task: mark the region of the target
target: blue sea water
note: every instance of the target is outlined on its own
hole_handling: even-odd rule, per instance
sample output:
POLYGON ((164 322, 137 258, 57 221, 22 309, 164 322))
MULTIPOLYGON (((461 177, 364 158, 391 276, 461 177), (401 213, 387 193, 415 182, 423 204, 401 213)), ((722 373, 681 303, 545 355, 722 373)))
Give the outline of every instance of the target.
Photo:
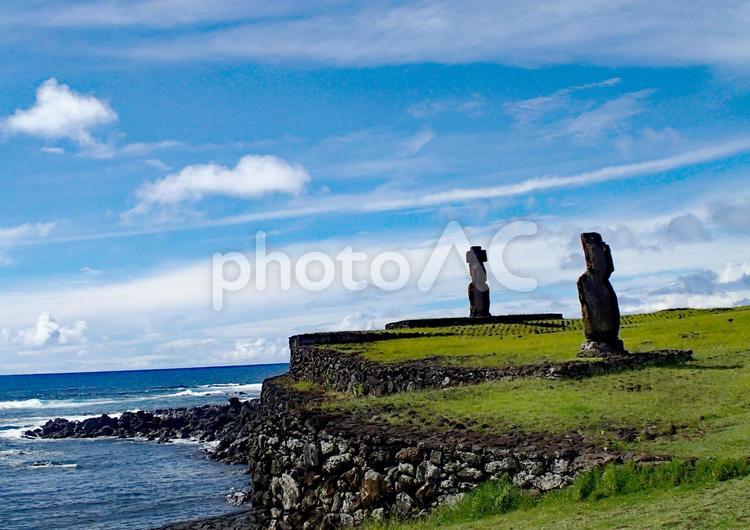
POLYGON ((209 403, 222 403, 232 396, 247 399, 259 396, 262 379, 287 371, 287 364, 250 366, 69 374, 0 376, 0 529, 146 529, 170 522, 228 513, 238 509, 225 502, 224 497, 231 488, 246 488, 249 480, 245 466, 231 466, 208 460, 204 447, 195 442, 160 444, 138 440, 103 439, 87 440, 36 440, 24 438, 22 433, 57 417, 81 419, 106 413, 111 415, 130 410, 153 410, 159 408, 188 407, 209 403))

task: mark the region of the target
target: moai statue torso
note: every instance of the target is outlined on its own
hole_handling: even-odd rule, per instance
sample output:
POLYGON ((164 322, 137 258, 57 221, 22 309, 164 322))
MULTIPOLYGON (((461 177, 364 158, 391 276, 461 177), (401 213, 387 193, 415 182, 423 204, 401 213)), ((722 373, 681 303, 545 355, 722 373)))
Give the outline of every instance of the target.
POLYGON ((609 246, 603 242, 600 233, 582 233, 581 239, 586 261, 586 271, 579 278, 577 284, 582 311, 585 336, 588 342, 584 345, 582 353, 585 356, 607 355, 613 353, 624 353, 623 342, 619 339, 620 313, 616 295, 609 279, 614 270, 613 260, 609 246))
POLYGON ((469 265, 470 273, 472 280, 468 287, 468 294, 470 305, 470 317, 487 317, 491 316, 489 311, 490 305, 489 287, 487 283, 487 276, 484 264, 487 260, 487 256, 486 251, 479 246, 472 246, 470 250, 466 252, 466 260, 469 265))

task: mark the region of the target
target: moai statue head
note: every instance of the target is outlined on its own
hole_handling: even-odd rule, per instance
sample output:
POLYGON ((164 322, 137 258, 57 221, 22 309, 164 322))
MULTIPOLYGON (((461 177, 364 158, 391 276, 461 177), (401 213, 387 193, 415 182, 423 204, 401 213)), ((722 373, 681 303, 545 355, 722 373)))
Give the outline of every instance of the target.
POLYGON ((608 278, 614 271, 614 266, 610 247, 602 239, 599 233, 591 232, 593 233, 581 233, 581 240, 584 252, 587 270, 604 274, 608 278))
POLYGON ((477 289, 482 290, 486 290, 489 288, 486 282, 486 269, 484 263, 487 262, 487 252, 479 246, 472 246, 469 251, 466 252, 466 261, 469 266, 472 282, 477 289))
POLYGON ((468 296, 470 304, 470 317, 487 317, 491 316, 489 311, 490 305, 489 286, 487 283, 487 276, 484 264, 487 260, 487 253, 479 246, 472 246, 466 254, 466 261, 469 265, 471 281, 468 287, 468 296))

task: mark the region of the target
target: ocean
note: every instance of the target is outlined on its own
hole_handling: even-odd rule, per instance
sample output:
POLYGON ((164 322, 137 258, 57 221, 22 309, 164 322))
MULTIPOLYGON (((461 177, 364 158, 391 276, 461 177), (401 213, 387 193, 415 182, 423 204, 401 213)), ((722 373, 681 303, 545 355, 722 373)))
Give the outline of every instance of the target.
POLYGON ((244 489, 250 483, 245 466, 232 466, 211 461, 199 443, 183 441, 165 444, 138 440, 104 439, 82 440, 30 440, 21 436, 25 430, 35 428, 53 418, 81 419, 106 413, 112 415, 126 411, 195 406, 210 403, 224 403, 231 396, 247 399, 259 397, 262 379, 287 372, 288 364, 250 366, 64 374, 0 376, 0 528, 7 529, 146 529, 167 523, 234 512, 237 508, 226 503, 224 497, 231 488, 244 489))

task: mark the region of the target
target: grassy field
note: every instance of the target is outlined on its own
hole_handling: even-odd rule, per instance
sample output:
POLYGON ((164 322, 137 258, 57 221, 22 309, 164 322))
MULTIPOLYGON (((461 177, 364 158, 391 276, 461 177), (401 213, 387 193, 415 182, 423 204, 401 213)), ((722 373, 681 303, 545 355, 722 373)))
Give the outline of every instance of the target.
MULTIPOLYGON (((515 428, 527 431, 563 432, 575 430, 591 436, 609 438, 617 429, 631 427, 639 431, 637 439, 628 442, 612 439, 610 444, 686 456, 718 454, 738 456, 750 454, 750 307, 730 311, 693 311, 669 312, 635 318, 622 329, 627 346, 635 350, 659 348, 689 348, 695 350, 695 361, 682 366, 656 367, 580 380, 549 381, 533 379, 501 381, 479 385, 395 395, 384 398, 347 399, 335 406, 373 409, 376 413, 386 403, 396 409, 381 416, 392 422, 408 422, 413 424, 442 425, 459 422, 471 428, 491 432, 502 432, 515 428), (675 432, 649 441, 652 433, 675 432)), ((531 339, 536 343, 547 343, 550 351, 561 347, 556 338, 574 331, 535 334, 531 339)), ((425 340, 439 342, 451 337, 431 337, 425 340)))
MULTIPOLYGON (((557 362, 575 359, 583 341, 581 320, 576 319, 522 324, 503 324, 424 329, 432 336, 379 341, 362 345, 340 345, 342 352, 357 352, 372 360, 387 363, 408 361, 436 357, 446 363, 476 367, 486 367, 557 362)), ((725 341, 714 333, 703 333, 704 326, 711 326, 711 330, 731 333, 747 323, 750 312, 746 309, 705 311, 687 310, 672 310, 652 314, 625 316, 622 320, 622 336, 631 351, 643 351, 659 348, 689 348, 696 349, 718 347, 725 341), (728 319, 735 319, 738 324, 730 323, 728 319), (721 329, 713 329, 719 324, 721 329)))
MULTIPOLYGON (((382 398, 337 399, 328 405, 335 408, 362 409, 384 421, 438 427, 460 423, 473 430, 502 433, 511 429, 541 432, 579 431, 607 446, 686 458, 734 458, 740 461, 750 456, 750 306, 728 310, 679 310, 625 317, 621 333, 627 348, 634 352, 658 349, 693 349, 695 360, 684 365, 650 368, 574 381, 549 381, 533 379, 494 382, 481 385, 399 394, 382 398), (622 437, 622 428, 633 435, 622 437)), ((706 481, 621 494, 584 502, 574 502, 562 492, 502 514, 481 509, 483 491, 470 494, 456 517, 439 513, 419 528, 750 528, 750 478, 738 478, 724 482, 706 481)), ((445 335, 375 342, 364 347, 367 358, 390 362, 434 357, 464 365, 487 366, 573 359, 582 340, 579 320, 564 320, 556 328, 531 325, 478 326, 437 330, 445 335)), ((401 528, 396 522, 388 527, 401 528)))

